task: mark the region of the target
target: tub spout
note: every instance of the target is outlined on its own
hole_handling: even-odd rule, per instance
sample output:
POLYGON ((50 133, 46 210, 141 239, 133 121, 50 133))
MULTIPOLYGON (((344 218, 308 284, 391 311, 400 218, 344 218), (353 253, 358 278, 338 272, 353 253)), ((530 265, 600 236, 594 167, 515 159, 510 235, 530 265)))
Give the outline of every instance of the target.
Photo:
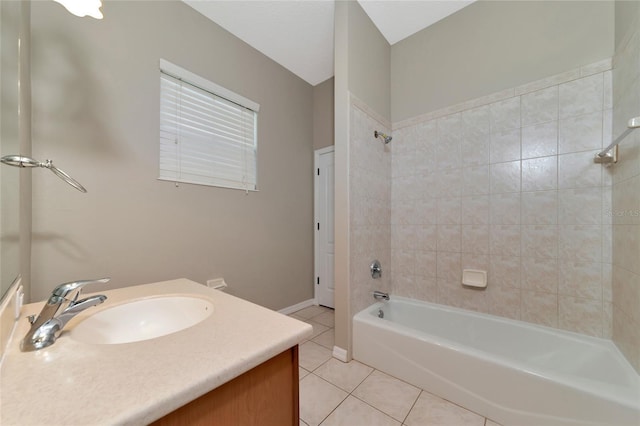
POLYGON ((383 299, 387 301, 390 299, 389 295, 390 294, 379 291, 374 291, 373 293, 373 297, 378 300, 383 299))

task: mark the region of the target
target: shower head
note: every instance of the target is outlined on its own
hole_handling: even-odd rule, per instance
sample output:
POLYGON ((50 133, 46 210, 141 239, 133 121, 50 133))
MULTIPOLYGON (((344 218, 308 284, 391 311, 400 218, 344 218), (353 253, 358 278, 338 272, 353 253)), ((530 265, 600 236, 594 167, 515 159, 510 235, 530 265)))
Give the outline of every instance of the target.
POLYGON ((388 144, 391 142, 392 138, 392 137, 385 134, 376 130, 375 132, 374 130, 374 137, 377 138, 382 138, 384 144, 388 144))

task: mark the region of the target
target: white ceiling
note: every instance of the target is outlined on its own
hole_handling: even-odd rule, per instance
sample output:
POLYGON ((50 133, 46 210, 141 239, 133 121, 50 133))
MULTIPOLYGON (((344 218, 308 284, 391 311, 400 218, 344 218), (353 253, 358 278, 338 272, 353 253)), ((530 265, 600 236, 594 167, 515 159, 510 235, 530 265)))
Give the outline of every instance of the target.
MULTIPOLYGON (((333 76, 334 70, 333 38, 334 20, 334 0, 328 0, 182 0, 187 4, 242 40, 289 70, 312 85, 320 83, 333 76)), ((427 27, 473 2, 475 0, 357 0, 389 43, 393 44, 427 27)))

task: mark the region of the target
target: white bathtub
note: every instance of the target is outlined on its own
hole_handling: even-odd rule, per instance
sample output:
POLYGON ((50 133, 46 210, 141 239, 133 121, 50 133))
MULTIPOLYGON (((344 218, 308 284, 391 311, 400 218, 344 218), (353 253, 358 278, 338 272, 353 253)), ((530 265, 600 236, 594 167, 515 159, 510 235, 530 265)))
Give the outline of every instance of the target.
POLYGON ((449 307, 392 296, 390 301, 375 304, 358 313, 353 320, 353 357, 360 361, 507 426, 592 425, 640 426, 640 378, 611 341, 449 307), (384 318, 377 317, 380 309, 384 312, 384 318))

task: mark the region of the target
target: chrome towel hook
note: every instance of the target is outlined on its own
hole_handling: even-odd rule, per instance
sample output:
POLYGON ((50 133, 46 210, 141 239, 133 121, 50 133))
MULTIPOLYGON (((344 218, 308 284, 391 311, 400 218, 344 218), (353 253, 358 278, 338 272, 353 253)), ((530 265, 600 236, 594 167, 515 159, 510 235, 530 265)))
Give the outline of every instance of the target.
POLYGON ((45 162, 41 162, 29 157, 17 155, 7 155, 0 158, 1 163, 16 167, 27 168, 40 167, 49 169, 56 175, 68 184, 81 192, 86 193, 87 191, 79 182, 72 178, 65 172, 53 165, 52 160, 46 160, 45 162))

